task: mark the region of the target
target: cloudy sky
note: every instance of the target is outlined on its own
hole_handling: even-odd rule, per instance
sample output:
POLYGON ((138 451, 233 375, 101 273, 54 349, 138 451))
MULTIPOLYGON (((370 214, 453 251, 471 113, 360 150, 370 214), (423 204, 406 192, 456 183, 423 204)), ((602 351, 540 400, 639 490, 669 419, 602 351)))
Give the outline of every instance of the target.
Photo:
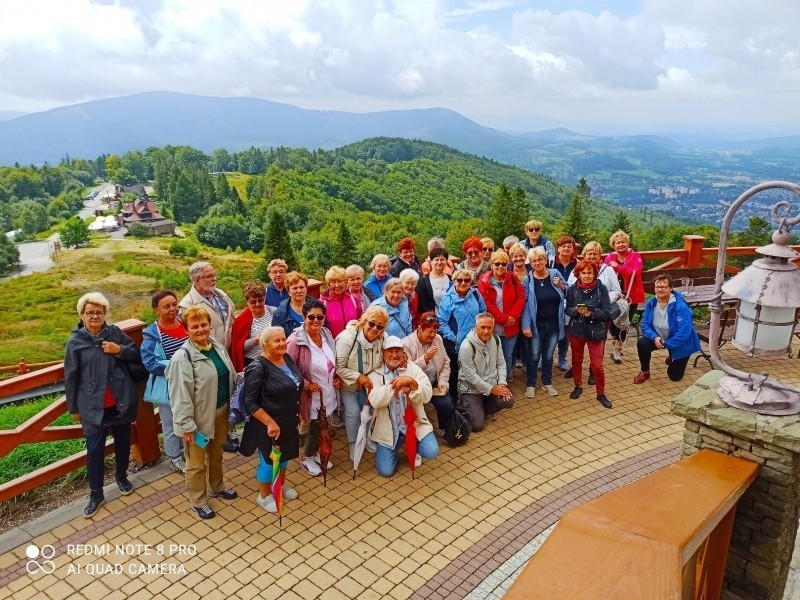
POLYGON ((649 133, 702 132, 779 135, 800 134, 800 40, 795 31, 800 18, 800 2, 789 0, 405 0, 11 0, 0 2, 0 111, 30 112, 102 98, 158 89, 213 96, 253 96, 309 108, 363 111, 440 106, 453 109, 484 125, 516 131, 533 131, 560 125, 585 133, 649 133))

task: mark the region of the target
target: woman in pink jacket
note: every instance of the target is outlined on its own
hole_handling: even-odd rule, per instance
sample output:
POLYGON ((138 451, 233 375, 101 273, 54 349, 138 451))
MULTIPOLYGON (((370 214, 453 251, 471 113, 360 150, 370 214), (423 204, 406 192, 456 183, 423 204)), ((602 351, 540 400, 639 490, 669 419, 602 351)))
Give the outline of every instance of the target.
POLYGON ((507 380, 509 380, 513 371, 513 362, 512 358, 517 336, 520 331, 520 319, 525 303, 525 296, 524 289, 518 277, 508 270, 509 258, 506 252, 502 250, 497 250, 490 257, 491 270, 481 276, 478 285, 478 289, 485 302, 487 309, 495 319, 495 329, 494 334, 498 336, 501 342, 506 365, 507 380))
POLYGON ((325 281, 328 288, 320 297, 320 301, 326 306, 326 324, 334 339, 345 328, 348 322, 359 319, 363 311, 360 298, 348 291, 348 277, 344 268, 337 266, 333 266, 325 273, 325 281))
MULTIPOLYGON (((609 265, 615 270, 617 277, 621 279, 620 283, 623 297, 627 297, 630 303, 630 319, 638 311, 640 303, 645 303, 645 293, 642 278, 643 260, 640 254, 629 247, 630 241, 630 236, 622 230, 617 230, 610 238, 609 242, 614 251, 608 254, 604 259, 604 263, 609 265)), ((614 363, 618 364, 622 362, 622 347, 627 335, 627 331, 621 331, 611 321, 610 330, 613 338, 612 343, 611 355, 614 363)))

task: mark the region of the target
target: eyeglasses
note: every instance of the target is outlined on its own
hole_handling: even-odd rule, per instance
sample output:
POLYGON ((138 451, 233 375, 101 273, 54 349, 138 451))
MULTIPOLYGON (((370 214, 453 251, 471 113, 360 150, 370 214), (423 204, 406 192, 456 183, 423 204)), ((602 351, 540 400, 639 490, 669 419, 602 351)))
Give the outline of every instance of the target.
POLYGON ((657 290, 666 290, 671 289, 669 285, 657 285, 653 287, 657 290))
POLYGON ((91 311, 86 311, 82 314, 91 318, 101 317, 105 316, 105 312, 91 311))
POLYGON ((492 264, 496 267, 507 267, 508 265, 508 263, 502 262, 496 262, 492 264))
POLYGON ((379 331, 383 331, 385 328, 385 326, 372 321, 369 321, 366 323, 369 328, 378 330, 379 331))
POLYGON ((217 275, 215 274, 211 274, 207 275, 204 275, 200 277, 203 279, 209 279, 209 280, 213 279, 217 279, 217 275))
POLYGON ((254 298, 247 298, 246 301, 249 304, 264 304, 266 300, 262 297, 256 297, 254 298))
POLYGON ((484 247, 483 250, 484 253, 489 252, 493 252, 494 250, 494 248, 490 248, 484 247))
POLYGON ((526 230, 529 232, 539 232, 541 228, 537 227, 533 227, 526 230))
POLYGON ((324 315, 306 315, 306 319, 310 321, 324 321, 325 317, 324 315))
POLYGON ((469 256, 473 256, 478 254, 482 251, 474 250, 474 249, 466 252, 467 255, 469 256))
POLYGON ((471 283, 471 279, 463 278, 458 278, 454 280, 456 283, 460 283, 462 284, 467 283, 471 283))

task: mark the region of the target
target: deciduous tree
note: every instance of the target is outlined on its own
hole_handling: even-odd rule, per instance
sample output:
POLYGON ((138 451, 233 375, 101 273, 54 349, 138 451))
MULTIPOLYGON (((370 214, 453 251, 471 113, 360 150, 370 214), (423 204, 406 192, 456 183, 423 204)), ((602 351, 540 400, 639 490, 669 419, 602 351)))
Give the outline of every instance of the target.
POLYGON ((89 231, 88 224, 81 218, 74 216, 65 221, 60 230, 60 237, 62 244, 66 247, 74 246, 88 242, 89 238, 89 231))

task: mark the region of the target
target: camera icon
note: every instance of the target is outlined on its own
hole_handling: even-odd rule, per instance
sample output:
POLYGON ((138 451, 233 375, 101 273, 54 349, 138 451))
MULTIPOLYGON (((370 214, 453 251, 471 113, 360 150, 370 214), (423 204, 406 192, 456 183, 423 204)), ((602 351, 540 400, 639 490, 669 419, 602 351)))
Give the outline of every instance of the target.
POLYGON ((31 544, 26 549, 26 555, 29 559, 26 565, 26 571, 30 574, 39 573, 50 574, 54 572, 55 568, 55 564, 51 559, 55 556, 56 552, 54 546, 48 544, 41 547, 31 544))

